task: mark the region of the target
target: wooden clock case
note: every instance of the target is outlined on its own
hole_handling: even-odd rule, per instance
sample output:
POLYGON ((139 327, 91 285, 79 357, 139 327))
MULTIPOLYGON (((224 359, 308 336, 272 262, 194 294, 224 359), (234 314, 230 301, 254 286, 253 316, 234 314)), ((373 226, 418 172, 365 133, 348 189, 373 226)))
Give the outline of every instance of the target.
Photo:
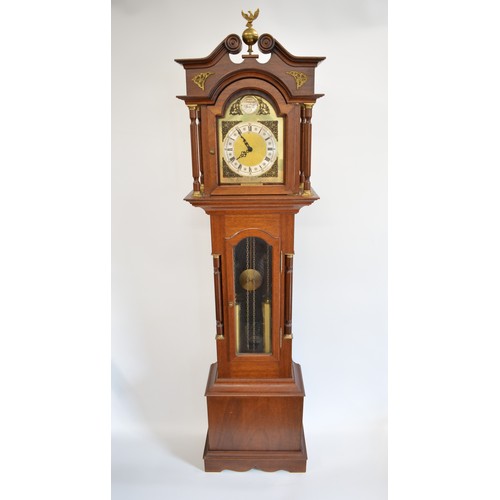
POLYGON ((193 189, 185 199, 194 206, 202 208, 210 217, 214 272, 217 360, 210 369, 206 391, 208 411, 208 430, 204 454, 205 470, 212 472, 228 469, 242 471, 254 468, 269 471, 283 469, 292 472, 305 472, 307 456, 302 422, 304 390, 300 366, 292 361, 292 290, 294 243, 294 218, 300 209, 318 199, 310 184, 311 166, 311 121, 313 105, 321 95, 314 93, 314 70, 324 57, 297 57, 290 54, 270 35, 261 35, 258 40, 259 52, 272 54, 267 63, 260 63, 255 55, 245 54, 240 63, 233 62, 229 54, 238 54, 242 47, 240 36, 231 34, 208 57, 196 59, 177 59, 186 71, 187 95, 179 96, 189 108, 190 119, 193 189), (222 185, 219 181, 217 119, 222 116, 228 102, 247 91, 264 96, 284 119, 284 182, 280 184, 222 185), (237 354, 235 303, 234 249, 243 238, 261 239, 271 250, 272 308, 271 345, 269 354, 237 354))

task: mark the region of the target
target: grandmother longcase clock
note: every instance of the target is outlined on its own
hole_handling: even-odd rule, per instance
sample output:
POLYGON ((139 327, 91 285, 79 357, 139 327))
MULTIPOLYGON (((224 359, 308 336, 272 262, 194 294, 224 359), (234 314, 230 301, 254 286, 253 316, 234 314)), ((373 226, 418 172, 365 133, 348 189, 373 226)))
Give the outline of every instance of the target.
POLYGON ((186 71, 187 94, 179 97, 189 108, 193 185, 193 189, 185 199, 195 207, 201 207, 210 217, 214 275, 217 361, 210 368, 206 391, 208 411, 208 430, 204 453, 205 471, 215 472, 225 469, 242 471, 254 468, 269 471, 283 469, 292 472, 305 472, 307 456, 302 422, 304 389, 300 366, 292 361, 292 288, 294 249, 294 217, 302 207, 312 204, 318 197, 311 187, 311 121, 313 105, 322 94, 314 94, 314 71, 324 57, 298 57, 291 54, 269 34, 258 35, 252 24, 260 12, 241 13, 248 23, 242 37, 248 51, 235 61, 229 56, 241 53, 243 41, 235 34, 228 35, 207 58, 177 59, 186 71), (256 43, 261 54, 270 54, 269 61, 262 63, 253 49, 256 43))

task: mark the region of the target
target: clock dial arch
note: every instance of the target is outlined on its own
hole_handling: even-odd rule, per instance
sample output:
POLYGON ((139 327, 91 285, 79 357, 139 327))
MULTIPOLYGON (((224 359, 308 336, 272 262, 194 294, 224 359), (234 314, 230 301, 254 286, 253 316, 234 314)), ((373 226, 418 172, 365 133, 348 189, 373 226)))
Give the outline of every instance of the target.
POLYGON ((284 118, 280 116, 272 99, 260 92, 252 91, 243 91, 231 96, 226 103, 223 115, 218 118, 219 174, 219 184, 284 184, 284 139, 283 134, 284 118))
MULTIPOLYGON (((252 194, 295 194, 299 192, 300 150, 300 106, 295 103, 289 103, 277 87, 262 79, 253 77, 240 79, 221 90, 214 104, 201 107, 202 153, 203 157, 204 183, 205 193, 217 195, 252 194), (231 166, 229 161, 233 156, 226 158, 224 141, 228 132, 236 125, 243 122, 261 123, 272 132, 276 141, 276 159, 269 164, 261 165, 260 169, 249 169, 238 166, 257 166, 269 155, 265 155, 250 165, 251 156, 247 147, 233 157, 239 161, 231 166), (243 151, 247 156, 242 163, 242 158, 238 158, 243 151)), ((251 141, 245 138, 253 149, 251 141)))

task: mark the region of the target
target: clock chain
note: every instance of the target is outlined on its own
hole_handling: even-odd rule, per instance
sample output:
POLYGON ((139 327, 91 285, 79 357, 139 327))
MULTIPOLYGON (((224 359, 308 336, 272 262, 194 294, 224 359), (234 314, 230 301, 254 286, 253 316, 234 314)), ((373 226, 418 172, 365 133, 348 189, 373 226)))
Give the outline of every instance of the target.
POLYGON ((266 245, 266 294, 266 298, 268 299, 272 298, 270 296, 270 245, 266 245))
MULTIPOLYGON (((246 336, 247 352, 250 351, 250 292, 247 287, 246 292, 246 336)), ((249 269, 250 265, 250 251, 249 247, 250 239, 246 237, 246 269, 249 269)))
MULTIPOLYGON (((252 328, 253 326, 252 339, 253 349, 255 352, 257 346, 256 331, 256 294, 254 289, 252 293, 252 328)), ((252 237, 252 269, 255 270, 256 268, 255 243, 255 237, 252 237)))

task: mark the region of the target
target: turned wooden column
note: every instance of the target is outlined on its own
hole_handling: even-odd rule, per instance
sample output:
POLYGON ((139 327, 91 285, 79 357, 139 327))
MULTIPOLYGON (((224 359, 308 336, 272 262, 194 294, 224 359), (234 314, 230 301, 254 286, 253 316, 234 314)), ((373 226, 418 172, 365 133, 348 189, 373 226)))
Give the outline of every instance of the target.
POLYGON ((284 315, 284 338, 289 339, 293 338, 292 333, 292 298, 293 276, 293 254, 289 253, 284 254, 285 260, 285 280, 284 315))
POLYGON ((311 172, 311 151, 312 129, 312 123, 311 125, 313 103, 303 103, 301 109, 301 148, 302 152, 301 159, 301 176, 300 180, 303 185, 303 196, 311 196, 311 184, 310 180, 311 172))
POLYGON ((199 109, 199 105, 188 105, 189 110, 190 122, 191 149, 192 157, 192 165, 193 187, 193 196, 201 196, 200 174, 201 170, 200 157, 200 147, 199 140, 200 136, 199 109))
POLYGON ((213 254, 214 283, 215 298, 216 314, 216 338, 221 340, 224 339, 223 316, 222 289, 222 278, 221 269, 220 254, 213 254))

